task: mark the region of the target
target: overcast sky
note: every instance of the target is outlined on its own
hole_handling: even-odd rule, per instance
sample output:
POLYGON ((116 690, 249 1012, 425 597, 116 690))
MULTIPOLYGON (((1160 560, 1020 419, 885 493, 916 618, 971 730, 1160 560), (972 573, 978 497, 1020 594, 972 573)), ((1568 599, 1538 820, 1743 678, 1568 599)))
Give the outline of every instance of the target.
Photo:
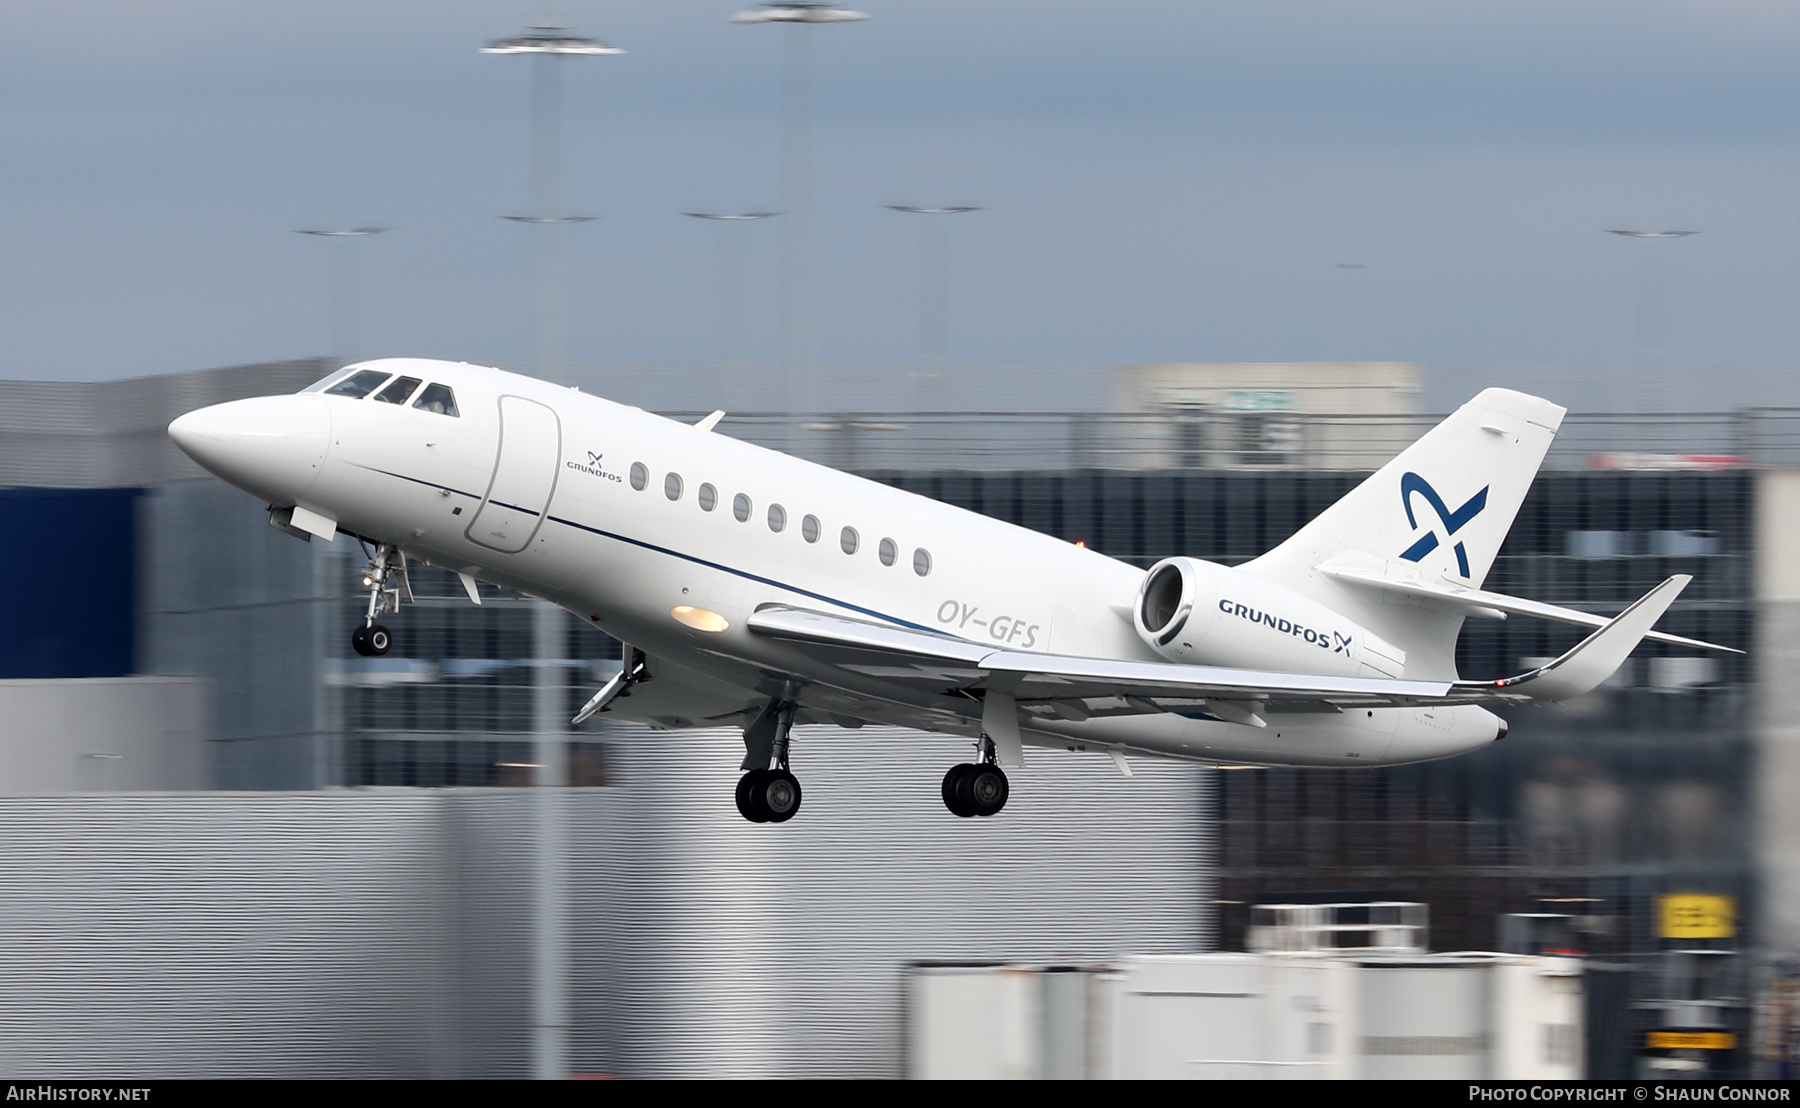
MULTIPOLYGON (((882 204, 984 206, 945 221, 952 362, 1099 364, 1171 360, 1407 360, 1438 366, 1682 363, 1789 364, 1800 348, 1800 5, 1784 2, 1305 2, 869 0, 870 22, 814 28, 816 309, 822 361, 905 362, 920 357, 918 226, 882 204), (1645 243, 1601 233, 1604 227, 1699 230, 1690 238, 1645 243)), ((482 41, 521 30, 534 8, 473 0, 283 4, 10 0, 0 8, 1 377, 102 379, 324 353, 331 343, 326 242, 293 233, 302 226, 384 224, 393 231, 360 244, 360 352, 524 363, 532 351, 530 230, 497 217, 527 210, 528 60, 478 54, 482 41)), ((570 351, 574 358, 706 362, 729 352, 720 323, 729 292, 748 306, 743 355, 780 357, 780 220, 726 228, 680 217, 680 211, 780 208, 781 27, 731 25, 732 0, 563 3, 572 26, 628 52, 565 65, 566 210, 600 219, 569 229, 570 351), (742 286, 721 286, 721 236, 738 235, 742 286)))

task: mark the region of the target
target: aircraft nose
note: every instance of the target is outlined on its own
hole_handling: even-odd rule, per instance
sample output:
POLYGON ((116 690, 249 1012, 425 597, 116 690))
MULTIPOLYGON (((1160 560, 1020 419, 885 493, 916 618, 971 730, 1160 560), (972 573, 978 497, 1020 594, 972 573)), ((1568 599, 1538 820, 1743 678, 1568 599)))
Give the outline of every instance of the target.
POLYGON ((202 408, 175 419, 167 430, 177 446, 204 468, 229 483, 272 503, 292 504, 310 488, 323 465, 331 435, 330 411, 321 396, 305 394, 250 398, 202 408))

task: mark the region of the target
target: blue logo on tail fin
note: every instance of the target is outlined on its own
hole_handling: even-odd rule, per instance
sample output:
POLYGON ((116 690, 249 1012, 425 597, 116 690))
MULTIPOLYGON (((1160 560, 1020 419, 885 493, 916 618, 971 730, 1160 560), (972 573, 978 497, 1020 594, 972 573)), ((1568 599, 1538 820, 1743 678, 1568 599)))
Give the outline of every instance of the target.
MULTIPOLYGON (((1460 507, 1451 512, 1442 498, 1422 476, 1409 471, 1401 477, 1400 490, 1409 525, 1419 527, 1413 508, 1412 494, 1419 493, 1443 523, 1446 537, 1452 536, 1484 509, 1488 490, 1485 486, 1460 507)), ((1436 530, 1429 530, 1399 556, 1405 560, 1418 562, 1441 544, 1436 530)), ((1456 541, 1454 548, 1461 576, 1469 578, 1470 570, 1464 542, 1456 541)))

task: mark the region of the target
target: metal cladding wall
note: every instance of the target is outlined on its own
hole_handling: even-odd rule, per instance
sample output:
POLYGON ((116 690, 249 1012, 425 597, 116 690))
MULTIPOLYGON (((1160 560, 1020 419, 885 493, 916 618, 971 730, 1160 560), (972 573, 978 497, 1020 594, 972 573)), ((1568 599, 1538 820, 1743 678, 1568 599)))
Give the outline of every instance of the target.
POLYGON ((430 876, 437 858, 439 799, 425 794, 183 795, 97 796, 0 802, 0 837, 15 846, 0 858, 0 1065, 10 1075, 68 1079, 104 1074, 236 1077, 410 1076, 429 1072, 439 1046, 432 1034, 445 951, 436 929, 442 896, 430 876))
POLYGON ((908 961, 957 960, 1087 963, 1138 952, 1191 952, 1212 947, 1214 914, 1208 789, 1213 771, 1178 763, 1135 761, 1127 779, 1102 755, 1029 750, 1004 813, 991 819, 958 819, 944 811, 939 791, 944 769, 971 753, 966 742, 894 728, 796 728, 792 764, 806 791, 802 811, 787 825, 747 825, 730 802, 743 742, 735 730, 627 734, 613 747, 619 787, 610 825, 584 824, 583 853, 605 860, 604 877, 576 903, 607 922, 583 933, 577 959, 585 967, 610 969, 579 976, 575 1065, 581 1071, 641 1076, 902 1077, 901 973, 908 961), (604 1038, 589 1038, 607 1011, 618 1019, 604 1038))
MULTIPOLYGON (((917 958, 1089 962, 1123 953, 1204 950, 1212 931, 1205 770, 1145 762, 1126 780, 1101 757, 1032 752, 1004 815, 961 821, 942 811, 937 782, 955 747, 895 730, 801 729, 795 759, 808 793, 802 814, 786 826, 746 825, 730 801, 742 744, 735 732, 617 733, 617 786, 563 793, 568 821, 572 1071, 640 1076, 900 1076, 902 965, 917 958)), ((0 1072, 48 1079, 123 1072, 145 1077, 525 1077, 530 1059, 532 789, 88 796, 0 802, 0 836, 32 848, 0 854, 0 1072)))
POLYGON ((137 528, 134 508, 140 489, 32 489, 0 488, 0 531, 9 537, 0 547, 0 581, 5 581, 5 600, 0 605, 0 678, 118 677, 133 673, 137 664, 137 528))

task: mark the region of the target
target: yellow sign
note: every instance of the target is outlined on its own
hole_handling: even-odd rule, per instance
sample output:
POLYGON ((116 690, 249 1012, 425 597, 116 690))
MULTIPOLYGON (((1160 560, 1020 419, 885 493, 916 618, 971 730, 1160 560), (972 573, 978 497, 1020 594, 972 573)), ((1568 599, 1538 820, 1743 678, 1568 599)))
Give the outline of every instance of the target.
POLYGON ((1660 897, 1660 934, 1663 938, 1690 939, 1732 938, 1735 934, 1735 898, 1729 896, 1686 894, 1668 894, 1660 897))
POLYGON ((1677 1049, 1730 1050, 1735 1048, 1735 1034, 1726 1032, 1702 1032, 1652 1031, 1647 1034, 1646 1046, 1650 1049, 1677 1049))

